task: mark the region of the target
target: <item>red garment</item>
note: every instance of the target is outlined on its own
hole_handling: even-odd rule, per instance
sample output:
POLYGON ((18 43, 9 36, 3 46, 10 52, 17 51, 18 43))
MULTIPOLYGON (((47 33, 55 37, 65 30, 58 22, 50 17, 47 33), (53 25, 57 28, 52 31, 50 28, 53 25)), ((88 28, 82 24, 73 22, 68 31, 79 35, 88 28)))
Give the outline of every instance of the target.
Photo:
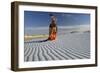
POLYGON ((56 32, 54 32, 49 35, 49 40, 55 40, 56 38, 56 32))

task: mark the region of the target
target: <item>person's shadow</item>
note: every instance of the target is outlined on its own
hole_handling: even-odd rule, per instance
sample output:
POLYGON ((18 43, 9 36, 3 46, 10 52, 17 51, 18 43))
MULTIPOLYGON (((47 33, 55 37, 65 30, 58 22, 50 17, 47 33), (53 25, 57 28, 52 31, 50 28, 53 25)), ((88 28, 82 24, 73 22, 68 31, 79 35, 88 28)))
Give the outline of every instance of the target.
POLYGON ((45 39, 43 40, 32 41, 28 41, 24 43, 38 43, 47 42, 49 40, 47 39, 45 39))

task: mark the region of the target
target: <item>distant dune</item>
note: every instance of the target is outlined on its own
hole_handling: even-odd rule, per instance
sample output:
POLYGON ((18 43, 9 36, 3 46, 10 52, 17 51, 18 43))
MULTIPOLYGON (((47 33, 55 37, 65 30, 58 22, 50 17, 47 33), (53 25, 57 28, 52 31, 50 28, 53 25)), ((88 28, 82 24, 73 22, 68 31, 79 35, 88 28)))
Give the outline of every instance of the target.
POLYGON ((24 37, 24 41, 28 41, 33 39, 44 38, 48 38, 49 35, 25 35, 24 37))
MULTIPOLYGON (((66 34, 72 32, 77 32, 75 31, 79 32, 90 31, 90 26, 88 25, 80 25, 76 26, 58 26, 58 33, 57 31, 58 35, 62 34, 66 34)), ((23 31, 25 32, 25 36, 39 35, 48 35, 49 33, 49 27, 40 27, 34 28, 30 27, 32 28, 27 28, 23 31)))
MULTIPOLYGON (((64 32, 61 33, 63 34, 58 34, 57 39, 53 41, 49 41, 47 40, 47 36, 44 37, 43 35, 42 35, 38 38, 37 39, 33 39, 33 36, 29 36, 32 37, 32 39, 30 40, 26 40, 24 43, 24 61, 43 61, 58 60, 63 60, 78 59, 89 59, 90 57, 90 32, 78 32, 70 33, 66 33, 66 31, 64 32), (39 38, 41 37, 43 37, 45 38, 39 38)), ((30 38, 28 37, 26 36, 26 38, 30 38)))

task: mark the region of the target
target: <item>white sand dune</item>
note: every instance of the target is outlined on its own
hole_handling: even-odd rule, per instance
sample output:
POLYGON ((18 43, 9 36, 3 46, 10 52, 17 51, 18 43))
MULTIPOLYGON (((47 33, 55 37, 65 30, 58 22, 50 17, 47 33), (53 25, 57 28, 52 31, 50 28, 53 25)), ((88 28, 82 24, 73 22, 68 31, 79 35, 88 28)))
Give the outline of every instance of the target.
POLYGON ((57 39, 53 41, 49 41, 45 39, 47 38, 33 39, 30 41, 28 41, 24 42, 24 61, 43 61, 58 60, 63 60, 78 59, 89 59, 90 57, 90 32, 75 32, 77 33, 73 33, 58 35, 57 39))

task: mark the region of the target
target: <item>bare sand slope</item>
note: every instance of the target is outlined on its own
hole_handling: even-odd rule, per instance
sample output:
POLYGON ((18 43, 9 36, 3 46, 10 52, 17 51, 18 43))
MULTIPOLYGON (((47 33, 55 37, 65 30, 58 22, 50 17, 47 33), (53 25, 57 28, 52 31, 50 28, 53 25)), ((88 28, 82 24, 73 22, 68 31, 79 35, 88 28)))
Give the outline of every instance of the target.
POLYGON ((30 41, 24 42, 24 61, 42 61, 57 60, 63 60, 78 59, 89 59, 90 57, 90 33, 88 32, 80 32, 82 33, 78 32, 80 33, 72 33, 60 35, 58 35, 57 39, 54 41, 47 41, 46 38, 36 39, 34 39, 30 41))

